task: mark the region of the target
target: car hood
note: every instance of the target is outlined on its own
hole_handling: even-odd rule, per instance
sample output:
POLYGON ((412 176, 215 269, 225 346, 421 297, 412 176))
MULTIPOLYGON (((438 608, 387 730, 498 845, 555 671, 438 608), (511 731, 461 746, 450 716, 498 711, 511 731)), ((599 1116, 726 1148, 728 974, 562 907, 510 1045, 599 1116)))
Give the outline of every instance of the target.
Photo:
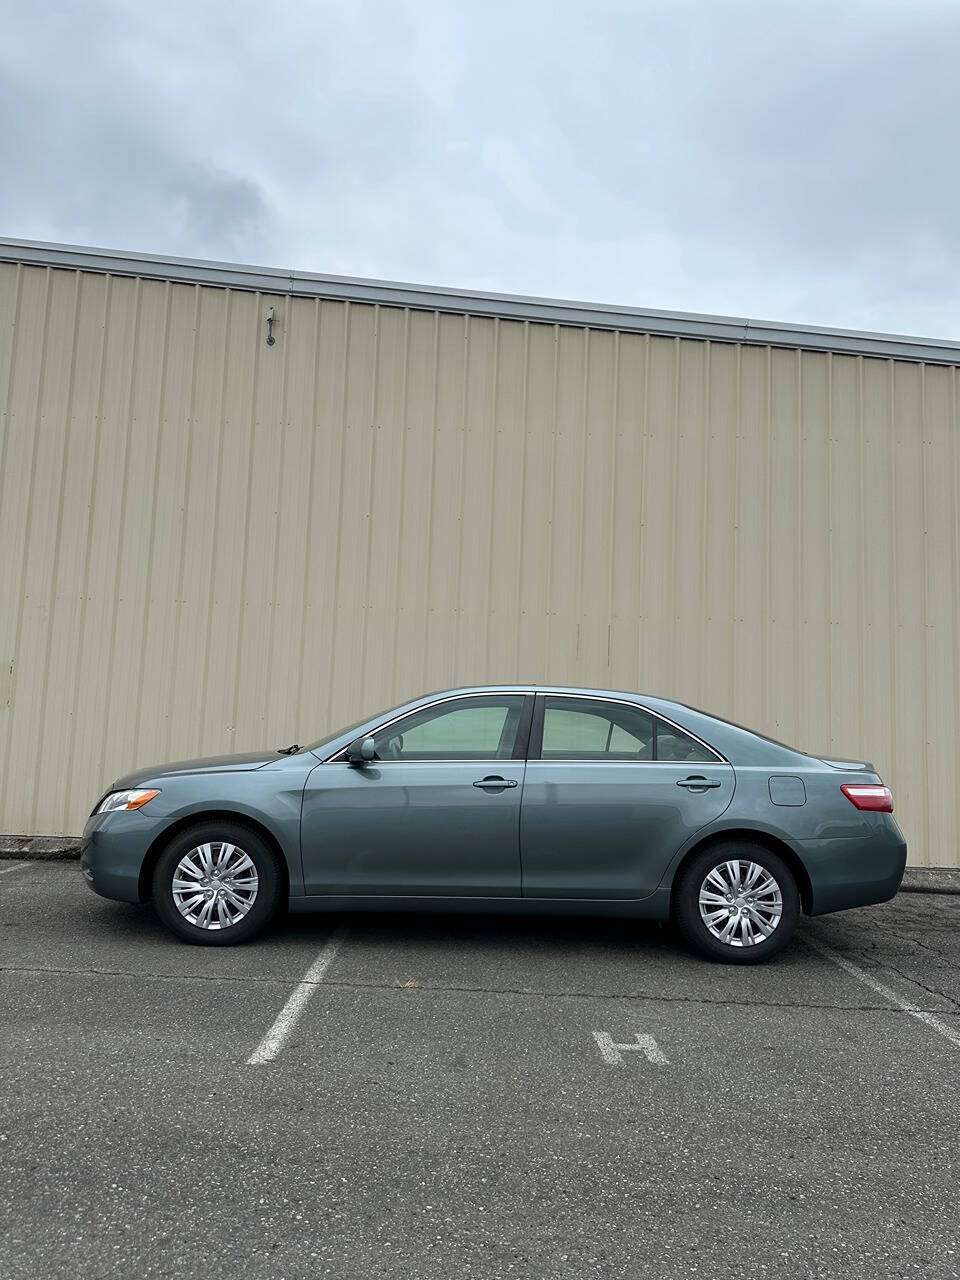
POLYGON ((167 777, 183 775, 231 772, 256 770, 278 759, 277 752, 261 752, 233 754, 171 762, 137 769, 117 779, 111 786, 111 790, 121 790, 135 787, 145 782, 167 777))

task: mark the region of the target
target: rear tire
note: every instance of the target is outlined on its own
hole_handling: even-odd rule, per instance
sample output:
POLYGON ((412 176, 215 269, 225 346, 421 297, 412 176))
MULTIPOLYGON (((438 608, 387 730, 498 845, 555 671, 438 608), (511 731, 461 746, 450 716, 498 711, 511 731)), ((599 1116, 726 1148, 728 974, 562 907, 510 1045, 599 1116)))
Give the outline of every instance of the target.
POLYGON ((282 900, 283 880, 275 852, 258 833, 239 823, 211 821, 198 824, 176 835, 161 854, 154 870, 152 884, 154 906, 162 922, 183 941, 199 945, 232 945, 248 941, 262 931, 275 915, 282 900))
POLYGON ((794 876, 781 856, 762 845, 746 840, 731 839, 713 844, 695 856, 683 867, 674 889, 674 921, 685 941, 706 957, 719 962, 735 964, 757 964, 772 958, 786 947, 793 937, 800 915, 800 897, 794 876))

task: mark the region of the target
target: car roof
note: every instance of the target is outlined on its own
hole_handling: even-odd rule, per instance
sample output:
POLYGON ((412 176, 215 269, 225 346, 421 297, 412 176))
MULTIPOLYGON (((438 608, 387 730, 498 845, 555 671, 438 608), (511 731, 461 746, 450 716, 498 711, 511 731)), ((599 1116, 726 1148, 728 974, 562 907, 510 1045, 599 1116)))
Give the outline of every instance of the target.
MULTIPOLYGON (((549 685, 535 681, 461 686, 437 690, 419 696, 369 718, 365 723, 371 725, 387 716, 396 717, 438 700, 470 695, 505 693, 528 694, 533 693, 604 698, 635 703, 660 715, 713 747, 730 763, 745 765, 796 765, 805 754, 746 728, 678 701, 627 690, 568 685, 549 685)), ((324 744, 325 751, 342 749, 365 725, 361 722, 334 744, 333 739, 324 744)))

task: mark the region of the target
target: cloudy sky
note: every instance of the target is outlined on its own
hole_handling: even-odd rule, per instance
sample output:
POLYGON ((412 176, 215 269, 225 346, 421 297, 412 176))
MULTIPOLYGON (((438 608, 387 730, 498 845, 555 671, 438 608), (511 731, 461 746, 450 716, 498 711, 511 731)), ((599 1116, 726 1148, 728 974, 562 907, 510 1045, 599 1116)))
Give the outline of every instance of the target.
POLYGON ((956 0, 623 0, 578 0, 388 0, 166 0, 160 5, 137 0, 0 0, 0 234, 455 286, 960 338, 960 3, 956 0))

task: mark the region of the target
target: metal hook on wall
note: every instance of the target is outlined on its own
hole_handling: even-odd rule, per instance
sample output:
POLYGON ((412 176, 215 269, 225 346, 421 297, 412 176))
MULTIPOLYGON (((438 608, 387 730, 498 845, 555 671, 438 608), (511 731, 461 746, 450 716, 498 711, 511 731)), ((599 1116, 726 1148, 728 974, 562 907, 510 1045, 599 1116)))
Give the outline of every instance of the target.
POLYGON ((277 319, 275 308, 271 307, 268 311, 265 318, 267 329, 266 344, 272 346, 276 343, 276 338, 273 332, 273 327, 277 319))

